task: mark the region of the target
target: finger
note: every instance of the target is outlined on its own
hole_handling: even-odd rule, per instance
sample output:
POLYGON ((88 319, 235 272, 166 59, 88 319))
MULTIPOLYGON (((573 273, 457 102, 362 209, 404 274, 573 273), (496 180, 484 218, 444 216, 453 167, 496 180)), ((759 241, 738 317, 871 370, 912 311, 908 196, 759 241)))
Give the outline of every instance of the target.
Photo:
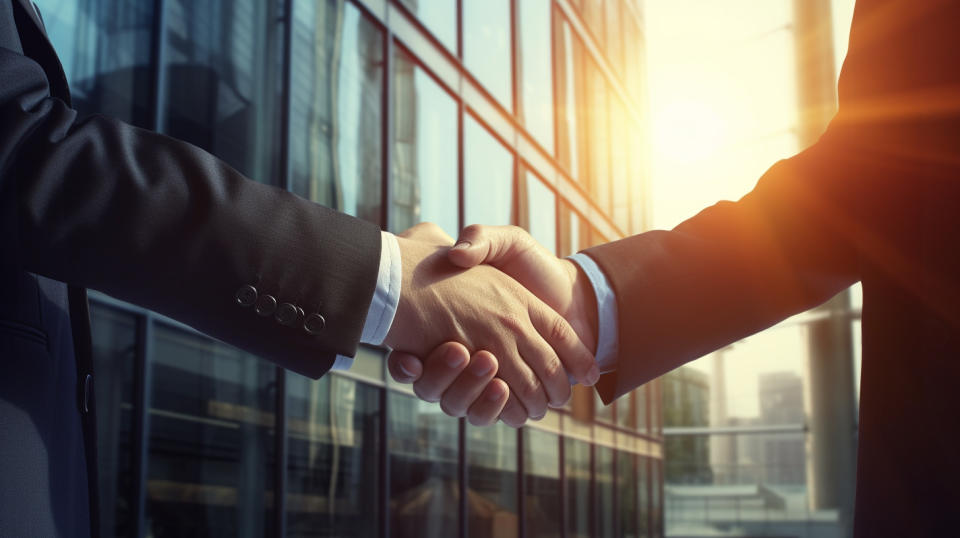
POLYGON ((507 401, 500 415, 500 420, 510 427, 519 428, 523 426, 527 421, 528 415, 524 407, 511 389, 508 396, 507 401))
POLYGON ((576 333, 566 320, 546 305, 535 298, 530 304, 529 312, 531 321, 536 329, 551 348, 555 351, 565 370, 575 381, 588 386, 594 385, 599 378, 600 373, 594 356, 578 337, 576 333))
POLYGON ((448 253, 448 259, 454 264, 464 268, 472 267, 481 263, 497 266, 501 262, 506 262, 515 257, 517 253, 527 249, 539 246, 526 231, 516 226, 494 226, 470 225, 463 229, 455 245, 448 253))
MULTIPOLYGON (((524 420, 528 417, 541 417, 545 415, 547 409, 548 399, 546 392, 539 378, 531 369, 524 358, 518 352, 516 348, 509 352, 506 348, 493 348, 495 357, 499 360, 499 369, 498 376, 506 382, 510 389, 511 398, 515 397, 522 406, 524 420)), ((520 334, 524 329, 518 329, 513 333, 520 334)))
POLYGON ((441 409, 448 415, 456 417, 462 417, 466 415, 467 411, 496 373, 498 365, 496 358, 490 353, 486 351, 479 351, 472 356, 469 364, 443 394, 441 398, 441 409))
POLYGON ((392 351, 389 355, 387 360, 388 370, 395 381, 406 384, 412 383, 418 380, 422 374, 423 368, 421 360, 417 357, 409 353, 398 351, 392 351))
MULTIPOLYGON (((565 404, 569 399, 571 394, 570 383, 568 376, 556 353, 538 334, 533 338, 519 340, 518 345, 520 352, 526 363, 537 376, 545 390, 550 407, 559 407, 565 404)), ((536 420, 543 416, 531 413, 530 417, 536 420)))
POLYGON ((509 394, 509 390, 505 382, 498 378, 493 378, 482 391, 480 395, 469 408, 467 412, 467 418, 470 423, 475 426, 487 426, 493 424, 502 412, 507 403, 509 394))
POLYGON ((413 388, 416 395, 423 400, 430 402, 438 402, 447 389, 469 362, 469 353, 463 345, 455 342, 447 342, 434 349, 424 363, 423 374, 414 384, 413 388))

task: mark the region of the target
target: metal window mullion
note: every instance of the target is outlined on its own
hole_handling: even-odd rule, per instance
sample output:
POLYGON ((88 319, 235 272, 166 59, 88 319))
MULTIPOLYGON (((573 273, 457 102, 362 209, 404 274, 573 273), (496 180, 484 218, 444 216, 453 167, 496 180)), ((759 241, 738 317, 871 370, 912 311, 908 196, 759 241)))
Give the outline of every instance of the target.
POLYGON ((520 428, 516 430, 517 440, 517 492, 518 538, 526 538, 527 533, 525 511, 526 511, 525 494, 524 436, 523 433, 524 429, 520 428))
MULTIPOLYGON (((382 147, 381 190, 381 227, 389 231, 394 210, 393 204, 392 166, 394 143, 394 113, 395 101, 393 97, 395 63, 394 52, 394 37, 389 25, 389 8, 384 12, 385 22, 383 29, 383 63, 381 106, 381 143, 382 147)), ((380 390, 380 407, 381 411, 380 430, 380 449, 378 453, 380 477, 380 487, 377 510, 380 516, 379 534, 383 538, 390 536, 389 510, 390 494, 389 427, 389 391, 385 384, 380 390)))
POLYGON ((146 489, 148 465, 150 421, 149 406, 152 389, 152 375, 154 327, 154 315, 149 312, 137 317, 136 354, 134 372, 133 456, 133 493, 134 497, 133 516, 133 535, 139 537, 146 536, 146 489))
MULTIPOLYGON (((274 446, 273 521, 274 536, 281 538, 286 536, 286 503, 288 452, 286 404, 287 397, 286 370, 280 366, 275 366, 274 446)), ((281 63, 281 76, 279 152, 280 158, 279 166, 280 188, 291 191, 291 179, 290 124, 292 101, 292 22, 293 0, 279 0, 278 5, 282 11, 278 21, 282 28, 281 63)))

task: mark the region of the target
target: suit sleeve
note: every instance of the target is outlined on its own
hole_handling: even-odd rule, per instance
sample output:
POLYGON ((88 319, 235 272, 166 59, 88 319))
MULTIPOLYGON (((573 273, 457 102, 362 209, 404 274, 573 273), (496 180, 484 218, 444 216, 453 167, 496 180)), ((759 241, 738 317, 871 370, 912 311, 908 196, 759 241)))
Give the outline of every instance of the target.
POLYGON ((652 231, 587 250, 606 274, 615 292, 618 313, 619 343, 616 371, 602 376, 597 386, 602 399, 608 403, 634 388, 677 367, 821 303, 859 279, 859 266, 853 236, 856 232, 856 157, 845 156, 840 137, 828 132, 817 144, 795 157, 777 163, 761 179, 755 189, 739 201, 718 203, 669 231, 652 231))
POLYGON ((381 246, 378 227, 312 203, 281 190, 247 179, 224 163, 194 146, 101 116, 81 120, 64 102, 51 97, 44 72, 37 63, 15 52, 0 48, 0 183, 4 237, 16 237, 18 262, 25 270, 106 293, 167 315, 214 337, 309 376, 318 377, 329 369, 338 355, 354 356, 376 283, 381 246), (273 315, 259 316, 253 306, 241 307, 237 291, 248 284, 257 289, 258 297, 269 296, 304 310, 295 323, 283 326, 273 315), (326 320, 322 330, 306 331, 302 319, 316 313, 326 320))

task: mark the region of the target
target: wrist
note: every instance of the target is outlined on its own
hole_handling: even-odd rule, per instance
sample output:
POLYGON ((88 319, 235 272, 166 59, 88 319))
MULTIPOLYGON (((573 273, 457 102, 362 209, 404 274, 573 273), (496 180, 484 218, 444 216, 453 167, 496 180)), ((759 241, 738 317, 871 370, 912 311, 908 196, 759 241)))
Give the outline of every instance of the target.
POLYGON ((597 351, 598 317, 598 308, 596 294, 588 277, 579 264, 564 258, 562 262, 571 282, 572 288, 571 304, 569 310, 566 314, 568 321, 584 345, 595 355, 597 351))

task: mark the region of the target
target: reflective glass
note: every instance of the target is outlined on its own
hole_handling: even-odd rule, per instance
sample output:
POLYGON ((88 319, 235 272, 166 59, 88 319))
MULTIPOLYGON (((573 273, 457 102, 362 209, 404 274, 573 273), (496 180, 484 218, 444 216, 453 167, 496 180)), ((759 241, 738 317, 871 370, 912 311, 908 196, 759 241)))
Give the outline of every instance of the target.
POLYGON ((91 0, 84 1, 36 0, 48 34, 64 69, 70 87, 72 106, 82 114, 103 113, 139 126, 149 127, 154 121, 151 106, 151 45, 153 37, 154 6, 152 1, 134 0, 91 0))
POLYGON ((390 484, 389 520, 390 536, 394 538, 447 538, 459 533, 458 420, 443 414, 439 406, 402 394, 390 392, 388 396, 389 422, 388 448, 389 452, 390 484))
POLYGON ((651 535, 655 538, 659 538, 664 536, 663 505, 663 460, 652 459, 650 469, 651 497, 650 512, 651 510, 651 535))
POLYGON ((555 42, 558 47, 555 64, 555 75, 557 82, 557 158, 575 180, 585 181, 587 174, 585 148, 581 134, 583 127, 581 117, 584 100, 583 46, 565 19, 556 16, 555 32, 557 36, 555 42))
POLYGON ((644 385, 635 390, 635 395, 634 400, 636 408, 636 425, 639 432, 644 434, 648 433, 649 424, 648 411, 648 398, 649 396, 648 385, 644 385))
POLYGON ((466 67, 506 110, 512 110, 511 23, 511 0, 462 0, 463 20, 463 60, 466 67))
POLYGON ((279 184, 279 149, 278 140, 280 112, 281 52, 282 27, 273 2, 258 0, 215 0, 200 2, 185 0, 166 0, 165 5, 166 48, 163 57, 166 82, 162 129, 165 133, 208 150, 250 178, 266 183, 279 184))
POLYGON ((614 466, 613 449, 605 446, 595 446, 595 486, 597 518, 597 536, 601 538, 614 538, 617 519, 614 503, 614 466))
POLYGON ((380 224, 382 145, 383 33, 352 3, 341 0, 298 0, 293 3, 290 136, 290 187, 295 193, 319 203, 380 224))
POLYGON ((557 231, 556 194, 540 180, 534 173, 528 171, 524 174, 527 189, 528 219, 529 231, 533 238, 552 252, 557 252, 557 231))
POLYGON ((561 510, 558 443, 557 435, 530 428, 523 429, 524 440, 525 524, 527 537, 534 538, 555 537, 559 535, 561 522, 558 517, 561 510))
POLYGON ((146 517, 148 533, 155 536, 271 536, 273 527, 271 515, 274 479, 274 435, 276 390, 275 365, 192 332, 157 324, 154 332, 150 416, 146 517))
POLYGON ((637 492, 639 516, 639 536, 645 538, 650 535, 650 470, 650 458, 638 456, 637 483, 637 492))
POLYGON ((633 429, 634 421, 634 411, 635 405, 633 402, 634 395, 629 394, 621 397, 615 403, 615 421, 618 426, 625 429, 633 429))
POLYGON ((435 222, 450 235, 456 237, 459 231, 458 208, 458 157, 457 140, 458 136, 457 103, 408 55, 397 46, 394 70, 394 146, 392 168, 392 215, 390 225, 391 231, 400 232, 421 221, 435 222))
POLYGON ((616 73, 620 80, 624 80, 623 67, 623 19, 629 14, 622 6, 623 0, 607 0, 604 2, 605 12, 605 28, 606 56, 610 65, 616 73))
POLYGON ((399 0, 401 4, 414 14, 427 29, 450 51, 455 55, 457 50, 457 0, 399 0))
POLYGON ((517 510, 517 430, 499 423, 490 427, 479 427, 467 426, 467 511, 468 535, 472 537, 486 537, 509 538, 518 536, 519 524, 517 510))
POLYGON ((602 48, 604 44, 604 39, 606 34, 604 28, 605 21, 604 4, 612 0, 583 0, 583 6, 582 11, 583 15, 583 19, 594 38, 602 48))
POLYGON ((523 0, 518 3, 519 31, 521 94, 521 102, 522 120, 526 128, 533 136, 551 155, 554 151, 553 76, 551 70, 552 61, 551 38, 551 0, 523 0))
POLYGON ((580 215, 565 204, 561 204, 560 211, 559 230, 560 234, 559 239, 559 256, 568 256, 579 251, 588 246, 584 236, 589 230, 580 215))
POLYGON ((506 225, 512 223, 514 162, 513 154, 471 116, 466 115, 464 127, 464 224, 506 225))
POLYGON ((629 234, 631 202, 630 189, 631 162, 629 152, 631 137, 630 131, 634 128, 632 117, 628 115, 626 108, 618 97, 612 96, 610 102, 610 133, 609 138, 611 191, 611 215, 616 225, 629 234))
POLYGON ((588 62, 587 78, 590 89, 589 94, 590 99, 587 112, 589 129, 589 153, 590 171, 589 182, 594 199, 603 212, 609 214, 611 209, 610 190, 610 139, 608 111, 609 93, 607 83, 601 71, 592 62, 588 62))
POLYGON ((289 536, 307 537, 374 536, 379 532, 378 492, 382 486, 379 474, 380 426, 382 418, 380 410, 380 389, 335 375, 328 375, 316 381, 291 373, 287 373, 287 405, 288 466, 286 505, 287 532, 289 536))
POLYGON ((136 362, 137 344, 136 336, 137 332, 136 319, 131 315, 93 303, 90 310, 93 348, 94 369, 96 373, 95 388, 97 435, 97 458, 98 462, 100 526, 105 535, 125 536, 133 533, 133 511, 130 500, 134 498, 132 463, 133 441, 132 432, 134 401, 134 366, 136 362))
POLYGON ((638 538, 639 534, 637 505, 638 481, 636 464, 637 456, 628 452, 616 451, 617 503, 619 511, 617 518, 619 526, 618 536, 622 538, 638 538))
POLYGON ((568 538, 589 538, 592 534, 590 521, 593 504, 591 494, 591 464, 590 445, 586 442, 570 438, 564 438, 564 464, 566 487, 565 527, 568 538))
POLYGON ((645 231, 650 197, 650 193, 646 192, 648 184, 646 171, 647 164, 642 143, 642 135, 639 128, 628 129, 629 138, 627 147, 628 167, 628 182, 631 202, 630 213, 630 228, 628 233, 635 234, 645 231))

